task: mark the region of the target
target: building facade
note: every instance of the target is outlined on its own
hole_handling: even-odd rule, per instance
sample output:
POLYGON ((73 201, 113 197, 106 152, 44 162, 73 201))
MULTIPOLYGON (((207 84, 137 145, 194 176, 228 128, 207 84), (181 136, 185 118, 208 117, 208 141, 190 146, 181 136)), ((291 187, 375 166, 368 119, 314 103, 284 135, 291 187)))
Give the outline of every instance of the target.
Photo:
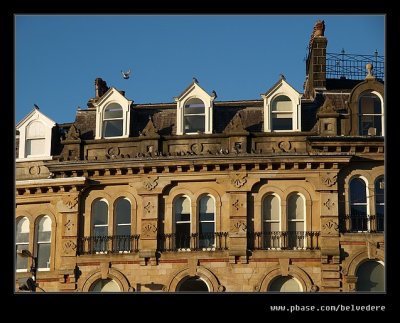
POLYGON ((95 97, 89 100, 87 108, 77 110, 75 122, 58 125, 36 108, 16 126, 16 290, 34 271, 38 288, 47 292, 80 292, 103 291, 142 292, 208 291, 213 292, 323 292, 384 291, 384 104, 383 63, 377 55, 359 65, 356 56, 326 53, 325 23, 318 20, 311 35, 303 94, 296 91, 283 76, 257 100, 219 101, 214 91, 210 94, 202 88, 196 78, 172 103, 154 104, 137 104, 125 97, 125 92, 109 86, 101 78, 95 79, 95 97))

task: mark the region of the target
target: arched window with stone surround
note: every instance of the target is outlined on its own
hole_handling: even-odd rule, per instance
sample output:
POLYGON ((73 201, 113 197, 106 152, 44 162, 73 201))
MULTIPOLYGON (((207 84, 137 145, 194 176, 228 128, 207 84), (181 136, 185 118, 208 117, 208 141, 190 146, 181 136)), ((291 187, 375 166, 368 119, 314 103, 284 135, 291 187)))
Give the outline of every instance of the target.
POLYGON ((358 268, 356 274, 357 278, 356 289, 357 291, 372 292, 380 292, 385 291, 384 278, 384 266, 378 261, 369 260, 362 263, 358 268))
POLYGON ((114 251, 121 252, 127 251, 131 250, 130 242, 131 234, 131 205, 130 201, 126 198, 120 198, 116 201, 115 208, 115 229, 114 233, 113 240, 114 251))
POLYGON ((268 291, 275 292, 302 292, 303 290, 301 285, 299 281, 295 278, 291 276, 278 276, 272 280, 268 288, 268 291))
POLYGON ((368 205, 367 196, 367 183, 363 178, 359 177, 355 177, 351 179, 349 187, 350 189, 349 196, 350 194, 350 231, 357 232, 367 232, 370 226, 369 219, 368 205))
POLYGON ((92 215, 91 219, 92 221, 91 230, 92 248, 94 252, 99 253, 108 251, 108 208, 108 202, 104 199, 98 199, 93 202, 92 207, 92 215))
POLYGON ((199 225, 198 223, 199 229, 199 247, 205 249, 210 249, 215 248, 215 201, 211 195, 205 195, 200 198, 199 203, 199 225))
POLYGON ((287 205, 288 232, 287 233, 287 246, 292 249, 305 248, 307 243, 306 234, 306 221, 305 200, 303 196, 299 193, 293 193, 289 195, 287 205))
POLYGON ((280 201, 277 195, 273 194, 268 194, 263 198, 262 207, 262 214, 263 228, 262 226, 263 234, 263 248, 268 249, 281 248, 282 239, 281 228, 281 218, 280 201))
POLYGON ((116 282, 112 279, 106 278, 108 279, 100 279, 94 282, 90 288, 89 291, 92 292, 121 292, 121 288, 119 286, 117 282, 116 282))

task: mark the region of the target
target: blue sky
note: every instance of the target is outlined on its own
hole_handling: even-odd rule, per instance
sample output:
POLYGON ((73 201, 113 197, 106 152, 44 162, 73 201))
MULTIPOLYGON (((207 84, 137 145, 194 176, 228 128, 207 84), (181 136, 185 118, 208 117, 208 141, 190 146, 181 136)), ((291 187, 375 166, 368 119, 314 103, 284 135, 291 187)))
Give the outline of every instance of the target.
POLYGON ((31 111, 35 102, 41 111, 58 123, 74 122, 77 107, 86 108, 87 100, 94 96, 94 81, 97 76, 103 78, 108 84, 126 92, 126 97, 137 103, 173 102, 173 97, 178 95, 191 83, 194 76, 208 93, 215 89, 220 101, 228 100, 257 99, 277 81, 280 74, 284 74, 288 82, 299 92, 303 92, 307 47, 314 24, 318 19, 325 20, 326 27, 325 34, 328 40, 328 52, 338 53, 344 48, 347 53, 372 55, 376 49, 383 56, 385 45, 384 15, 289 15, 285 16, 271 15, 160 15, 102 16, 18 15, 15 19, 16 28, 15 39, 16 62, 15 67, 15 119, 16 123, 31 111), (133 70, 129 80, 123 80, 120 71, 129 69, 133 70))

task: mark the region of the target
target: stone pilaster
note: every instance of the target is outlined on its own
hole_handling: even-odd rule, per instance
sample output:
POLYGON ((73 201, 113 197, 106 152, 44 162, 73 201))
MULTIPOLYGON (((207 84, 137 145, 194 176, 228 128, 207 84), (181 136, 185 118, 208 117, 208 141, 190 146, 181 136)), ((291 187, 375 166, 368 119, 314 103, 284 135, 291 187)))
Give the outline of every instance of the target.
POLYGON ((229 205, 230 209, 230 224, 229 239, 230 243, 229 250, 229 255, 230 263, 236 263, 239 261, 242 263, 247 263, 247 192, 231 192, 229 205))

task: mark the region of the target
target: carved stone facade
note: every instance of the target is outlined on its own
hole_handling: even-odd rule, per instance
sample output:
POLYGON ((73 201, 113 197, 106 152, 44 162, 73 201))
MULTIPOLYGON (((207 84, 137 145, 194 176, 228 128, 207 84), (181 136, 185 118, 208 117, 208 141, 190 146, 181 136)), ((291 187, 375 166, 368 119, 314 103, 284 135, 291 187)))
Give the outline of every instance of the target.
MULTIPOLYGON (((26 246, 34 255, 38 250, 37 231, 42 217, 48 216, 47 231, 51 226, 49 259, 37 274, 37 282, 44 291, 91 291, 100 288, 99 282, 122 292, 171 292, 185 290, 187 284, 194 282, 213 292, 264 292, 273 290, 280 281, 293 280, 301 292, 352 292, 358 289, 357 277, 360 266, 367 261, 384 262, 385 243, 383 225, 376 216, 382 203, 371 199, 377 186, 377 180, 384 177, 384 136, 356 136, 356 117, 348 119, 348 110, 331 97, 334 89, 322 90, 327 83, 314 63, 308 69, 309 82, 303 98, 296 92, 303 122, 301 129, 279 132, 270 127, 264 130, 263 118, 266 112, 263 100, 215 101, 216 96, 210 96, 195 82, 177 98, 178 103, 137 105, 125 98, 123 92, 107 86, 103 80, 95 79, 95 98, 90 99, 88 109, 79 109, 74 124, 59 125, 63 130, 58 139, 59 151, 48 160, 39 161, 19 160, 16 166, 16 221, 28 221, 29 237, 26 246), (124 109, 130 113, 130 125, 125 125, 122 138, 102 138, 96 106, 107 107, 107 93, 111 93, 125 104, 124 109), (186 97, 191 89, 207 102, 206 132, 186 133, 183 123, 177 127, 176 122, 183 122, 186 97), (355 178, 363 181, 370 210, 363 226, 352 216, 351 183, 355 178), (316 87, 327 99, 314 97, 316 87)), ((347 108, 353 111, 358 103, 357 97, 367 90, 383 94, 383 85, 378 81, 368 79, 350 87, 339 87, 349 101, 347 108)), ((312 57, 323 55, 326 45, 324 22, 317 22, 310 43, 309 62, 320 62, 312 57)), ((30 258, 25 269, 18 268, 16 278, 29 277, 30 258)), ((279 93, 280 81, 271 88, 279 93)), ((272 106, 275 92, 268 92, 272 106)), ((269 113, 271 126, 274 115, 269 113)))

